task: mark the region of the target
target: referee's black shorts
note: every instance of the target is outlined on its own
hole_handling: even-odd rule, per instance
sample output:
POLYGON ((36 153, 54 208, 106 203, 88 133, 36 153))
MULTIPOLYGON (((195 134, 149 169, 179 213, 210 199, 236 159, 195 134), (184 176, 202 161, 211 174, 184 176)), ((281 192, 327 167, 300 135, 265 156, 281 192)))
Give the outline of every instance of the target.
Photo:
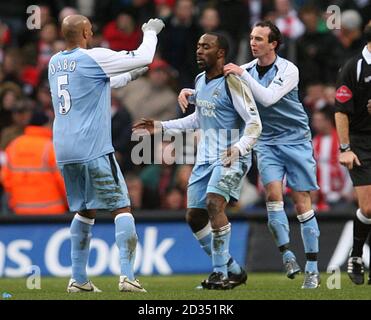
POLYGON ((354 165, 352 170, 349 170, 350 175, 354 186, 358 186, 371 185, 371 135, 350 135, 350 142, 352 151, 356 154, 361 163, 361 166, 354 165))

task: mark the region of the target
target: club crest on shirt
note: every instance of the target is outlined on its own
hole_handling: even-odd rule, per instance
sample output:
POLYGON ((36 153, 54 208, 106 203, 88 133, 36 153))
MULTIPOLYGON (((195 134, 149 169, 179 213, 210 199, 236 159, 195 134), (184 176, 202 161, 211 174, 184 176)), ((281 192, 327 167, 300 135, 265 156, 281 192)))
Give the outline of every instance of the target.
POLYGON ((218 88, 216 89, 215 90, 212 95, 214 99, 215 98, 219 98, 221 94, 219 89, 218 88))

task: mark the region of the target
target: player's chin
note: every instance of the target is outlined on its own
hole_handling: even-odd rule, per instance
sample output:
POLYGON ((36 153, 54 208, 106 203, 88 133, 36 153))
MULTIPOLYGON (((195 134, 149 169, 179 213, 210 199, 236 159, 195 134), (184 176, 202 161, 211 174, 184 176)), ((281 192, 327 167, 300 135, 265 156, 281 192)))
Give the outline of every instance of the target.
POLYGON ((205 71, 206 69, 206 65, 204 61, 197 61, 198 68, 202 71, 205 71))

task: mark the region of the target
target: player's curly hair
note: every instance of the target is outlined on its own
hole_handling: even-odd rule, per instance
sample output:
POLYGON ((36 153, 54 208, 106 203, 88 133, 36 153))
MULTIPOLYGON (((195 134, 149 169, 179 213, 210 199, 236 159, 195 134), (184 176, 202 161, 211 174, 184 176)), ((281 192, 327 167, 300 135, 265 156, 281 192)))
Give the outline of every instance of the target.
POLYGON ((264 20, 266 21, 263 21, 256 23, 254 27, 267 27, 271 30, 270 31, 268 38, 269 43, 271 43, 276 40, 277 44, 275 48, 275 52, 277 52, 279 49, 283 41, 282 35, 280 31, 277 26, 270 21, 268 20, 264 20))

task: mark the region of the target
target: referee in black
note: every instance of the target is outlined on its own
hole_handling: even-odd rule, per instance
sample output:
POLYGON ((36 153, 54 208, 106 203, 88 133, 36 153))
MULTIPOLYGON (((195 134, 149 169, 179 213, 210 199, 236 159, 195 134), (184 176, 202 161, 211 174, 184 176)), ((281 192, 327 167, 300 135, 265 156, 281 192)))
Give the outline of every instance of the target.
MULTIPOLYGON (((362 260, 363 248, 364 244, 371 229, 371 19, 364 32, 367 43, 362 52, 348 61, 339 72, 337 83, 335 110, 335 116, 336 126, 340 142, 340 151, 339 160, 341 164, 348 168, 357 195, 359 208, 354 218, 353 239, 353 246, 348 263, 348 267, 347 272, 352 282, 359 285, 364 283, 364 264, 362 260)), ((370 274, 368 283, 371 284, 371 277, 370 274)))

